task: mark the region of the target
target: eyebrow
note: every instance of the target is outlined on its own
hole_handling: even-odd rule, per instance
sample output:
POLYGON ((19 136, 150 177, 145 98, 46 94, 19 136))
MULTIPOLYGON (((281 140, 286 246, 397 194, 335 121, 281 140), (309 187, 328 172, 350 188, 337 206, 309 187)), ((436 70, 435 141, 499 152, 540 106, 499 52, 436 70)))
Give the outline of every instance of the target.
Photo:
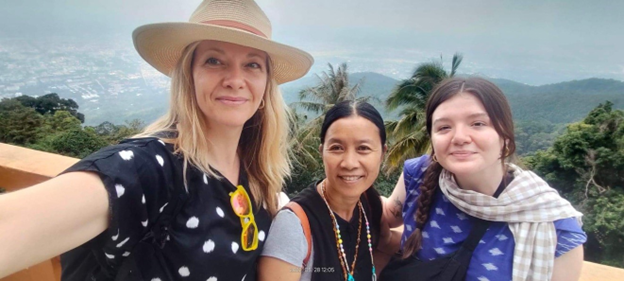
MULTIPOLYGON (((327 140, 327 143, 341 143, 342 145, 343 141, 341 139, 337 138, 331 138, 327 140)), ((364 139, 357 142, 358 144, 367 143, 371 143, 374 141, 371 139, 366 138, 368 139, 364 139)))
MULTIPOLYGON (((252 51, 248 53, 246 57, 248 58, 257 57, 261 59, 265 59, 266 56, 264 57, 259 53, 256 51, 252 51)), ((222 55, 224 55, 226 54, 224 50, 220 48, 215 47, 211 47, 206 50, 207 51, 214 51, 222 55)))
MULTIPOLYGON (((467 116, 468 119, 472 119, 482 117, 488 117, 488 114, 483 112, 478 112, 480 113, 474 113, 467 116)), ((432 122, 432 125, 442 121, 448 121, 451 119, 444 117, 436 119, 432 122)))
POLYGON ((254 51, 255 52, 250 52, 247 56, 248 58, 257 57, 264 60, 268 55, 263 56, 260 54, 254 51))

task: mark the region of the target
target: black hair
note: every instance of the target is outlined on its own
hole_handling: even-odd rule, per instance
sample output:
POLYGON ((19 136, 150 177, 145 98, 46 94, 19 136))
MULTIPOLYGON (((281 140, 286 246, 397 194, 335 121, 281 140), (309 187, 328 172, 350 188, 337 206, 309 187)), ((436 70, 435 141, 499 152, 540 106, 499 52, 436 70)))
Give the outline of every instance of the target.
POLYGON ((321 129, 320 136, 321 144, 324 144, 326 133, 331 124, 340 119, 355 116, 360 116, 370 121, 378 128, 382 146, 386 144, 386 133, 383 119, 379 112, 370 104, 364 101, 350 100, 345 100, 336 104, 326 112, 324 120, 321 129))

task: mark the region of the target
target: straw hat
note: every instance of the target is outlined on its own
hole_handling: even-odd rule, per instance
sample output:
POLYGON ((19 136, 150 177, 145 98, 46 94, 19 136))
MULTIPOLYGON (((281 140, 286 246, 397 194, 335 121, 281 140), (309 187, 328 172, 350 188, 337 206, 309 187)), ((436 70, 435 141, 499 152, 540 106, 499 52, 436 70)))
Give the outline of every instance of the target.
POLYGON ((145 25, 137 28, 133 33, 133 39, 135 47, 143 59, 165 75, 170 76, 185 47, 194 42, 204 40, 214 40, 232 43, 265 51, 272 58, 275 81, 280 84, 300 78, 307 73, 313 62, 311 55, 299 49, 272 41, 271 36, 271 23, 259 6, 252 0, 204 0, 190 17, 189 22, 159 23, 145 25))

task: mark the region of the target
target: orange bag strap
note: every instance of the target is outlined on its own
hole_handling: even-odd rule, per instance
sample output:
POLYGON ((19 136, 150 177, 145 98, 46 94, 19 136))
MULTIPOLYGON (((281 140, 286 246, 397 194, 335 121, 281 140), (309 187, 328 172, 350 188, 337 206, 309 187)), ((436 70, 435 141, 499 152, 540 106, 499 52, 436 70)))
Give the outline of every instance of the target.
POLYGON ((309 260, 311 253, 312 244, 311 237, 311 233, 309 221, 307 216, 305 212, 299 204, 293 201, 291 201, 284 206, 294 212, 299 219, 301 223, 307 243, 308 247, 306 256, 303 261, 302 267, 305 268, 309 260))

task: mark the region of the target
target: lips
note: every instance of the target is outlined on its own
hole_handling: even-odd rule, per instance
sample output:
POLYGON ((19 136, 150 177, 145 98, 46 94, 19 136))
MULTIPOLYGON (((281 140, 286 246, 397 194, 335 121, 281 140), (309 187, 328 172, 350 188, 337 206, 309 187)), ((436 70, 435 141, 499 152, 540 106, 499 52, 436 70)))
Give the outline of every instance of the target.
POLYGON ((360 179, 361 178, 363 178, 363 176, 338 176, 345 181, 356 181, 360 179))
POLYGON ((471 159, 471 157, 477 152, 467 151, 457 151, 450 153, 450 157, 451 156, 458 160, 466 160, 471 159))
POLYGON ((465 156, 475 154, 475 152, 469 151, 454 151, 456 152, 451 152, 451 155, 460 156, 465 156))
POLYGON ((244 103, 249 100, 248 99, 241 97, 223 96, 224 97, 219 97, 215 100, 228 104, 240 104, 244 103))
POLYGON ((243 101, 247 100, 246 98, 238 97, 222 96, 224 97, 219 97, 216 99, 222 100, 239 101, 243 101))

